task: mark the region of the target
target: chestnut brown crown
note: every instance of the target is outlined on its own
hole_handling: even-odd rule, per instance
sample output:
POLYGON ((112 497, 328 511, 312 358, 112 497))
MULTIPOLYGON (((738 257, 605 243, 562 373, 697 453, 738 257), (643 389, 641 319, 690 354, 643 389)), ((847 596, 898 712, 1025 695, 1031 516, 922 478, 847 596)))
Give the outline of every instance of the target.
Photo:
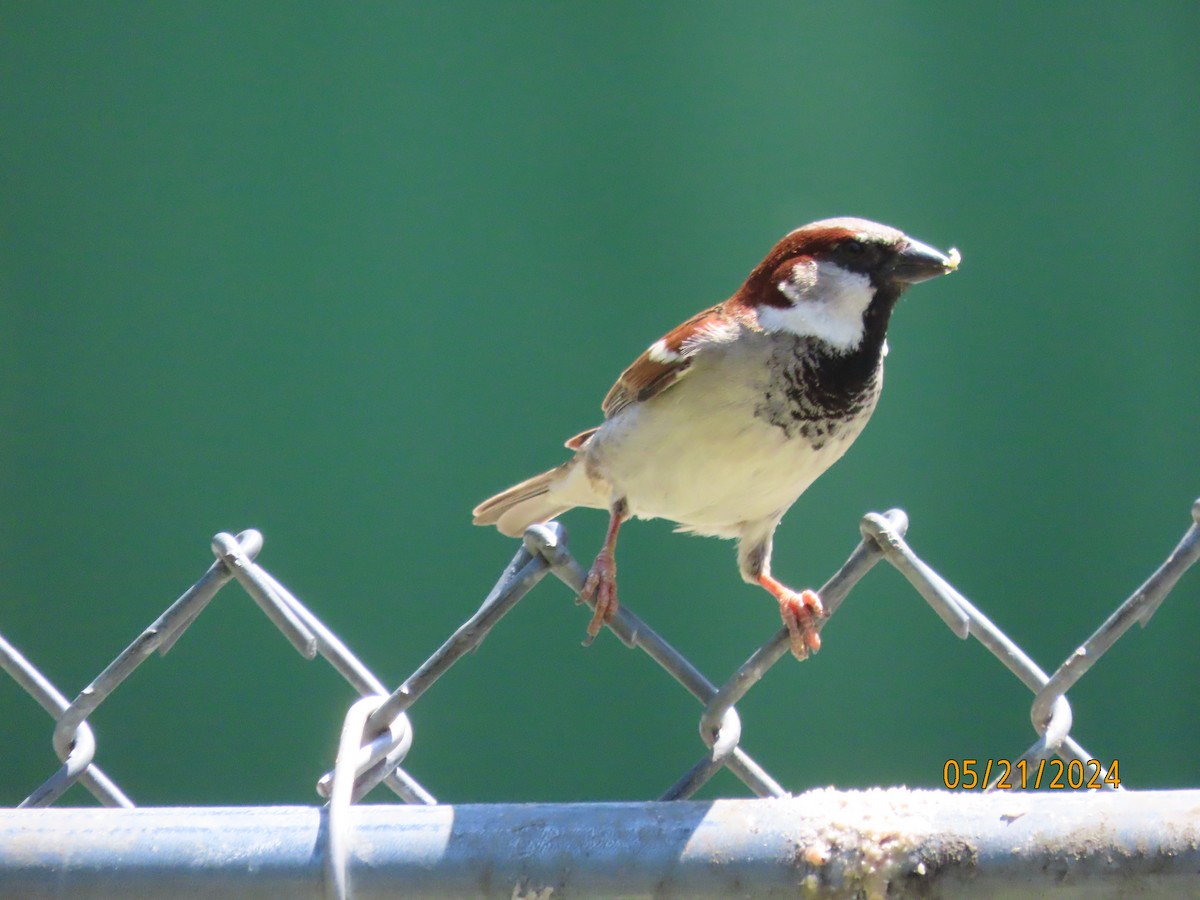
POLYGON ((907 286, 955 271, 961 258, 956 250, 944 253, 889 226, 861 218, 841 217, 817 221, 794 230, 781 238, 749 275, 739 293, 741 302, 785 306, 791 302, 775 288, 789 278, 796 265, 817 262, 834 263, 846 271, 867 276, 876 288, 888 288, 897 295, 907 286))

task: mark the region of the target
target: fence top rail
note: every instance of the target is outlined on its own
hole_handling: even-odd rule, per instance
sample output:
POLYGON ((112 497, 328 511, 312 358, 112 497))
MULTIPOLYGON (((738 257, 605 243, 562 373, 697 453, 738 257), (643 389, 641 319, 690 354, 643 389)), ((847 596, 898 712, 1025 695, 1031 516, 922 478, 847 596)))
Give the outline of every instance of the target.
MULTIPOLYGON (((346 844, 347 895, 359 898, 484 896, 534 898, 633 895, 708 897, 789 895, 895 897, 943 895, 969 897, 1026 891, 1046 897, 1178 896, 1196 889, 1200 858, 1200 791, 1110 792, 949 792, 895 788, 850 792, 820 789, 791 798, 629 803, 357 806, 346 844)), ((98 898, 159 896, 169 884, 208 897, 324 897, 328 889, 322 835, 329 826, 328 807, 155 808, 134 809, 76 809, 0 810, 0 896, 98 898)))

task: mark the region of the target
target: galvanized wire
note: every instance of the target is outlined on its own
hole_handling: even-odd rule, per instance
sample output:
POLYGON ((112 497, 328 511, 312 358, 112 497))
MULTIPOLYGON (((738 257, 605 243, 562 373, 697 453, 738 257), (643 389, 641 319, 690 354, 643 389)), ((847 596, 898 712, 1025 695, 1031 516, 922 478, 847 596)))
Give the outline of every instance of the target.
MULTIPOLYGON (((40 790, 41 794, 59 796, 62 791, 58 789, 60 782, 67 787, 78 778, 104 806, 132 808, 134 804, 106 774, 92 760, 95 750, 95 739, 90 728, 85 722, 78 727, 76 738, 69 750, 63 766, 40 790)), ((12 645, 0 635, 0 666, 56 720, 69 708, 69 701, 49 680, 12 645)), ((39 791, 21 803, 21 807, 36 805, 30 801, 39 799, 39 791)))
MULTIPOLYGON (((502 618, 549 573, 579 594, 586 573, 569 551, 564 527, 554 522, 528 528, 520 548, 478 610, 397 688, 391 692, 319 618, 255 561, 263 542, 258 531, 216 535, 211 544, 216 561, 71 702, 23 656, 0 636, 0 666, 56 720, 51 743, 62 765, 21 803, 22 807, 48 806, 78 781, 106 806, 133 807, 132 801, 100 770, 88 718, 155 651, 165 655, 224 585, 235 579, 306 660, 321 656, 364 700, 350 706, 334 770, 318 780, 317 791, 331 800, 328 854, 330 896, 348 896, 345 862, 349 807, 382 782, 408 804, 436 804, 435 797, 400 766, 414 741, 407 711, 464 655, 477 647, 502 618)), ((881 560, 895 567, 959 639, 975 638, 1034 694, 1030 715, 1037 739, 1020 757, 1030 763, 1054 757, 1085 763, 1094 759, 1072 736, 1073 716, 1066 694, 1136 621, 1144 626, 1185 571, 1200 559, 1200 502, 1192 504, 1192 524, 1161 567, 1049 676, 984 614, 917 555, 907 541, 908 518, 901 510, 866 515, 860 523, 861 539, 844 564, 820 589, 826 611, 818 629, 835 614, 857 583, 881 560)), ((789 793, 745 749, 736 705, 788 651, 788 632, 782 627, 751 652, 746 661, 718 685, 623 603, 608 626, 622 642, 647 654, 702 705, 698 728, 706 752, 661 795, 665 801, 690 797, 717 772, 726 767, 758 797, 786 797, 789 793)))

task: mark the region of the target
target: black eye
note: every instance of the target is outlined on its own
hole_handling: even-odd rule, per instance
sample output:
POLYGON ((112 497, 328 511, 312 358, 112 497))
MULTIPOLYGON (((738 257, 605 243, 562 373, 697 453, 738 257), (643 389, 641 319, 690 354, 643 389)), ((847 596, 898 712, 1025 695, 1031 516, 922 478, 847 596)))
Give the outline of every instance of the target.
POLYGON ((862 242, 857 240, 849 240, 842 244, 843 249, 848 253, 855 256, 860 255, 865 252, 866 248, 862 242))

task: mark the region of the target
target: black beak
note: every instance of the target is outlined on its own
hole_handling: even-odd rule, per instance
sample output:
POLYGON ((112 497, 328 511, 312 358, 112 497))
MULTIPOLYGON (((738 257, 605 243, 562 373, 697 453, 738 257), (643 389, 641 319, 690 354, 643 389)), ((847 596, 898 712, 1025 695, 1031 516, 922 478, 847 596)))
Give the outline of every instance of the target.
POLYGON ((897 253, 887 268, 887 274, 891 279, 906 284, 916 284, 955 271, 960 263, 961 257, 957 250, 951 249, 949 254, 944 254, 934 248, 909 238, 906 243, 897 253))

